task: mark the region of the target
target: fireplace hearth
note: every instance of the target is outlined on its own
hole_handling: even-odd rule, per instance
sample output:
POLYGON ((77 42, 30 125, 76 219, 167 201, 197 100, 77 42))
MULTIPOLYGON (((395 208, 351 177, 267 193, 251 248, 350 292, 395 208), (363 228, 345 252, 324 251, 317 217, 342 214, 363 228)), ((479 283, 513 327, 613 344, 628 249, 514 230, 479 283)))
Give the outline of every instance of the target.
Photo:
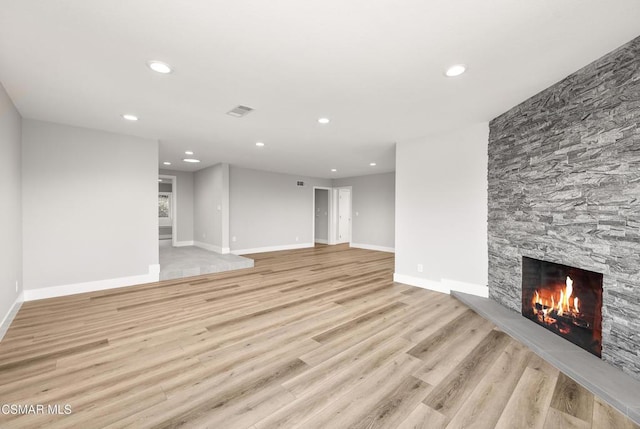
POLYGON ((522 258, 522 315, 551 331, 561 336, 597 356, 601 358, 602 340, 602 274, 582 269, 526 257, 522 258))

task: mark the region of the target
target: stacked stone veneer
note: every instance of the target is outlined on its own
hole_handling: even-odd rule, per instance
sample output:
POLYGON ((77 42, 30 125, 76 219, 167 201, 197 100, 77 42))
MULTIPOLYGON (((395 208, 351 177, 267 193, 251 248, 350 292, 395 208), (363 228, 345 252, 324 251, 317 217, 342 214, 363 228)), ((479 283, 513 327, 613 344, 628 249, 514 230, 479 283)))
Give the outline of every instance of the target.
POLYGON ((640 37, 593 63, 493 120, 490 124, 488 190, 489 293, 491 298, 516 311, 521 311, 521 260, 523 255, 603 273, 603 359, 640 379, 640 37))

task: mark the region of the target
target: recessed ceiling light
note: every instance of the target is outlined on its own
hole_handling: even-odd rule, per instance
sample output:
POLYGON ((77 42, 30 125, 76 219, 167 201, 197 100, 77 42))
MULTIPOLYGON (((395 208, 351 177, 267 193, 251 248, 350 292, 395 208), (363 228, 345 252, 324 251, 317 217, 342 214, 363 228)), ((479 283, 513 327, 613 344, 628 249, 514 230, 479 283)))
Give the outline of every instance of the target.
POLYGON ((335 172, 338 170, 334 168, 330 170, 332 171, 330 172, 335 172))
POLYGON ((190 158, 186 158, 182 160, 185 162, 192 163, 199 163, 200 161, 201 160, 190 158))
POLYGON ((185 151, 185 154, 188 155, 192 155, 195 153, 192 151, 185 151))
POLYGON ((134 115, 130 114, 124 114, 123 113, 122 118, 129 121, 138 121, 138 117, 134 115))
POLYGON ((167 161, 163 162, 164 165, 171 165, 171 162, 165 162, 167 161))
POLYGON ((168 74, 172 72, 172 71, 171 67, 167 64, 159 61, 148 61, 147 64, 150 69, 156 72, 163 74, 168 74))
POLYGON ((378 165, 374 162, 372 162, 368 165, 373 166, 371 167, 378 165))
POLYGON ((319 118, 318 121, 318 123, 323 124, 327 124, 331 121, 330 120, 329 118, 319 118))
POLYGON ((466 71, 466 66, 462 64, 458 64, 450 67, 446 70, 445 75, 448 77, 454 77, 458 76, 462 74, 466 71))
POLYGON ((254 144, 258 147, 263 147, 266 145, 262 142, 257 142, 254 144))

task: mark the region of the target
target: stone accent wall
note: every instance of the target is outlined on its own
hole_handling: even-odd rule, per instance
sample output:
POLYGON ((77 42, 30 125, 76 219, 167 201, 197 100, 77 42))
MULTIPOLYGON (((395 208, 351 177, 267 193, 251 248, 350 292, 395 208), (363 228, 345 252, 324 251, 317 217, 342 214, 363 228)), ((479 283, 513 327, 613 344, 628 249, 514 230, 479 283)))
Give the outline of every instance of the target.
POLYGON ((603 359, 640 380, 640 39, 639 37, 491 121, 489 142, 488 203, 489 288, 490 298, 520 313, 521 305, 521 260, 523 255, 603 273, 603 359))

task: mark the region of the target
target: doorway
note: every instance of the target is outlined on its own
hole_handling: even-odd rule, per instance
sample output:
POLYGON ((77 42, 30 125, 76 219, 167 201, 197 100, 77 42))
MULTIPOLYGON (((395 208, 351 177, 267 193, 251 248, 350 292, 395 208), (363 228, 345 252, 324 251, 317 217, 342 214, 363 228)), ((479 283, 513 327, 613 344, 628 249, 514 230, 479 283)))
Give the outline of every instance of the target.
POLYGON ((329 244, 329 224, 330 188, 322 188, 314 187, 314 243, 329 244))
POLYGON ((177 210, 176 206, 177 200, 177 180, 176 176, 163 175, 159 175, 158 182, 158 220, 159 246, 174 246, 177 240, 177 210))

